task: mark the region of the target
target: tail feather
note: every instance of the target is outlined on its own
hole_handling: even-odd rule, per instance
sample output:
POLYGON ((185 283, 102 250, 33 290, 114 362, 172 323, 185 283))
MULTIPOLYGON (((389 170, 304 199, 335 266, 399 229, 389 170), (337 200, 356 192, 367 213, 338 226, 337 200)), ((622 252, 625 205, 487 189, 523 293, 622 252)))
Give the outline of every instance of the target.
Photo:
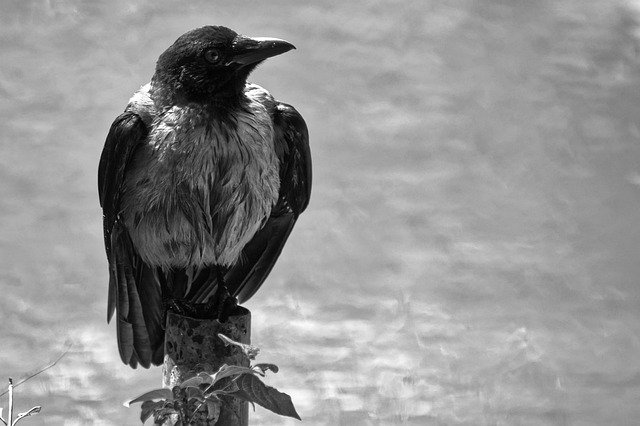
POLYGON ((137 364, 136 358, 133 357, 134 347, 134 337, 132 325, 123 318, 119 317, 117 320, 117 338, 120 357, 125 364, 129 364, 131 367, 136 368, 137 364))
POLYGON ((112 233, 112 256, 113 266, 115 270, 110 281, 109 310, 113 305, 117 314, 117 325, 118 345, 122 361, 135 369, 138 364, 148 369, 151 363, 160 364, 163 359, 158 360, 157 352, 162 349, 164 337, 162 329, 162 304, 160 288, 154 276, 136 254, 128 236, 119 226, 117 232, 112 233))
POLYGON ((142 307, 142 312, 148 335, 151 352, 151 362, 156 365, 162 364, 164 353, 164 324, 165 320, 164 307, 162 296, 162 290, 158 276, 159 271, 153 269, 141 262, 140 273, 136 282, 138 286, 139 299, 142 307))
POLYGON ((187 293, 185 298, 193 303, 204 303, 210 296, 214 294, 219 284, 218 279, 219 274, 216 268, 221 268, 216 266, 203 268, 191 277, 190 287, 190 291, 187 293))
POLYGON ((112 267, 111 262, 109 265, 109 282, 108 295, 107 318, 107 323, 110 323, 116 308, 116 304, 117 296, 116 289, 117 285, 116 282, 115 273, 112 267))
POLYGON ((133 345, 138 361, 143 367, 148 368, 150 365, 152 350, 143 311, 142 305, 138 291, 138 285, 144 287, 146 283, 142 282, 136 282, 131 265, 124 264, 124 270, 126 278, 127 294, 128 303, 129 307, 127 319, 132 325, 133 336, 134 338, 133 345))

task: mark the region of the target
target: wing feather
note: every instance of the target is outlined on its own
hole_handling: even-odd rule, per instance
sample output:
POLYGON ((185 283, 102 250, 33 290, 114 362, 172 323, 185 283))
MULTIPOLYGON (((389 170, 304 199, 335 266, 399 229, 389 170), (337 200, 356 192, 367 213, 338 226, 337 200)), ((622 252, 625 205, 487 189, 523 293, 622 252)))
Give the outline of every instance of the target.
POLYGON ((145 141, 148 130, 141 118, 135 112, 125 111, 113 123, 107 136, 99 164, 98 177, 98 187, 100 204, 103 209, 103 232, 110 273, 107 318, 108 322, 117 311, 117 330, 119 351, 123 362, 135 368, 139 364, 146 368, 152 363, 159 364, 163 357, 156 355, 164 337, 162 331, 162 295, 160 285, 148 265, 144 264, 132 244, 126 228, 119 218, 121 196, 125 186, 128 171, 131 167, 136 150, 145 141))
POLYGON ((231 294, 238 297, 240 303, 247 301, 260 287, 272 269, 282 250, 299 216, 306 208, 310 200, 312 176, 311 159, 307 126, 301 115, 290 105, 278 103, 274 112, 275 146, 280 165, 280 187, 278 200, 265 224, 244 248, 239 262, 225 273, 225 281, 231 294))

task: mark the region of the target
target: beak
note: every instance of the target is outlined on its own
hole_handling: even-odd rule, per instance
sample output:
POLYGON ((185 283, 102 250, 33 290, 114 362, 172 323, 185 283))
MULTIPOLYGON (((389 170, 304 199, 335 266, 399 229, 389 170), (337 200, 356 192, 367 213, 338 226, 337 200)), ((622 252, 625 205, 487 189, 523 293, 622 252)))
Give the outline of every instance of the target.
POLYGON ((261 37, 249 37, 238 35, 233 42, 233 55, 228 64, 235 63, 244 66, 253 64, 274 56, 279 55, 295 48, 292 44, 282 39, 261 37))

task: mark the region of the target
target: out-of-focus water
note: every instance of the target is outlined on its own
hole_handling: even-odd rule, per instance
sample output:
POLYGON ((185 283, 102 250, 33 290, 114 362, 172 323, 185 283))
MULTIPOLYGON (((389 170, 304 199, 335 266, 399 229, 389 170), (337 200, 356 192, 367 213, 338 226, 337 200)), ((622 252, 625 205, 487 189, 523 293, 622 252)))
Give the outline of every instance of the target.
MULTIPOLYGON (((114 330, 105 323, 107 274, 96 188, 97 161, 110 123, 123 109, 130 94, 151 77, 157 56, 182 32, 204 24, 224 24, 246 34, 284 37, 299 49, 269 61, 257 70, 252 79, 302 111, 310 128, 315 170, 313 199, 266 285, 248 304, 254 315, 253 341, 262 347, 261 359, 282 367, 268 382, 291 395, 306 425, 632 425, 640 419, 640 120, 640 62, 635 3, 606 0, 371 1, 307 3, 281 0, 266 2, 5 0, 0 7, 0 244, 0 385, 9 375, 17 380, 54 359, 70 341, 74 346, 58 365, 17 388, 17 411, 41 404, 44 411, 22 424, 109 425, 136 424, 139 411, 122 407, 122 401, 160 384, 160 369, 132 371, 118 360, 114 330)), ((258 407, 251 420, 256 425, 294 424, 258 407)))

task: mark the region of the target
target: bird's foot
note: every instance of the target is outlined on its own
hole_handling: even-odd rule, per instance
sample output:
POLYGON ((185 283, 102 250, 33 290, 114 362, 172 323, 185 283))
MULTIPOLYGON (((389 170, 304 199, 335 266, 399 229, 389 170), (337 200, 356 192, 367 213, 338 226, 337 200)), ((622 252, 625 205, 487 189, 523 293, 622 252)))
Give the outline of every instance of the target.
POLYGON ((164 302, 166 311, 170 311, 180 315, 195 318, 201 318, 197 304, 190 303, 185 300, 181 299, 167 298, 164 302))
POLYGON ((237 298, 230 296, 227 292, 220 297, 213 297, 208 301, 204 303, 193 303, 179 299, 169 299, 165 302, 166 310, 177 314, 183 316, 200 319, 215 319, 225 323, 234 312, 237 306, 237 298))
POLYGON ((214 295, 205 304, 205 309, 222 323, 227 321, 228 319, 233 313, 237 306, 237 299, 230 295, 225 285, 219 285, 214 295))

